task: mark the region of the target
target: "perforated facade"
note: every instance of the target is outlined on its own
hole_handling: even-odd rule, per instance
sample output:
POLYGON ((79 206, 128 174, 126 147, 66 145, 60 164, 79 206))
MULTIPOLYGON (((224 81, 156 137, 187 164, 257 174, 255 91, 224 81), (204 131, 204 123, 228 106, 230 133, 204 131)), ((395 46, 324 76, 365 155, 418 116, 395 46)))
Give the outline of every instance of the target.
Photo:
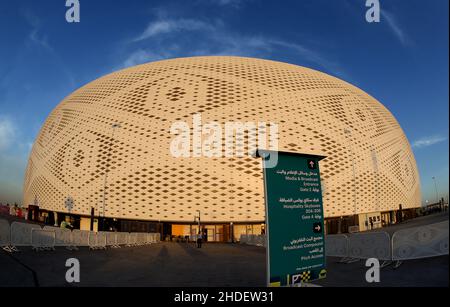
POLYGON ((406 137, 396 120, 384 106, 363 91, 343 81, 323 73, 302 67, 266 60, 236 57, 197 57, 168 60, 145 64, 116 72, 89 83, 64 99, 50 114, 38 136, 31 153, 24 183, 24 201, 26 205, 37 201, 41 208, 59 212, 68 212, 63 203, 68 196, 74 200, 73 214, 89 215, 91 206, 99 212, 103 211, 103 189, 106 183, 104 214, 108 217, 144 220, 192 222, 197 209, 202 211, 202 220, 213 222, 262 222, 265 218, 261 161, 256 158, 173 158, 170 153, 170 144, 174 137, 169 131, 173 121, 191 122, 193 114, 201 113, 204 122, 215 121, 223 124, 230 121, 274 122, 279 125, 279 150, 327 156, 321 163, 324 194, 325 217, 330 217, 397 209, 400 203, 405 208, 420 207, 420 184, 415 160, 406 137), (113 123, 121 126, 113 129, 113 123))

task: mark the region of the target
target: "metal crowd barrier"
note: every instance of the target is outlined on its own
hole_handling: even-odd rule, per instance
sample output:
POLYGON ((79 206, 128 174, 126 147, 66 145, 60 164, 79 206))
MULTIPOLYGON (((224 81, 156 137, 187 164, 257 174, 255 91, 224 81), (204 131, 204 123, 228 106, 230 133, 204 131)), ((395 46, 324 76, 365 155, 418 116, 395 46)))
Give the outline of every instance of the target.
POLYGON ((89 232, 88 241, 89 249, 93 250, 102 249, 106 249, 107 243, 107 237, 105 232, 89 232))
POLYGON ((12 250, 16 250, 16 247, 25 246, 32 246, 32 229, 40 229, 42 228, 38 225, 32 224, 28 224, 16 222, 12 222, 10 230, 11 242, 10 242, 12 250))
POLYGON ((88 247, 89 245, 89 237, 90 231, 80 230, 72 230, 72 245, 80 247, 88 247))
MULTIPOLYGON (((346 235, 342 234, 334 235, 326 235, 325 240, 326 256, 341 257, 341 262, 348 263, 354 262, 363 259, 375 258, 383 261, 381 268, 396 262, 394 267, 398 267, 402 261, 407 260, 440 256, 449 254, 449 220, 443 222, 429 225, 404 229, 395 232, 392 237, 386 232, 382 231, 355 233, 346 235)), ((265 246, 265 236, 259 235, 247 235, 241 234, 239 243, 244 244, 260 246, 265 246)))
POLYGON ((56 238, 55 231, 51 230, 47 230, 38 228, 33 228, 31 231, 31 245, 33 250, 38 251, 54 250, 55 248, 55 244, 56 238))
POLYGON ((354 258, 359 259, 363 259, 376 258, 380 260, 384 260, 388 261, 392 260, 391 246, 391 242, 389 234, 385 232, 370 232, 366 233, 359 233, 353 234, 349 236, 349 245, 348 256, 354 258))
POLYGON ((146 234, 144 233, 137 233, 136 236, 136 245, 141 246, 146 244, 146 234))
POLYGON ((65 247, 70 250, 74 249, 78 249, 73 245, 72 232, 71 230, 56 227, 48 226, 44 226, 43 230, 47 230, 52 231, 55 233, 55 246, 58 247, 65 247))
POLYGON ((449 220, 439 223, 418 227, 400 230, 395 233, 392 238, 392 259, 398 261, 425 258, 445 255, 449 254, 449 220))
POLYGON ((111 232, 95 232, 80 230, 71 230, 62 228, 46 226, 42 229, 39 225, 15 222, 10 225, 8 221, 0 219, 0 248, 8 252, 14 252, 19 251, 16 247, 29 246, 35 251, 49 250, 53 250, 57 247, 65 247, 69 249, 79 249, 76 247, 89 247, 89 249, 105 249, 108 247, 117 248, 121 246, 141 246, 160 242, 160 233, 133 233, 111 232))
POLYGON ((336 235, 327 235, 325 238, 325 246, 326 254, 327 256, 342 257, 347 257, 348 255, 348 250, 349 244, 348 242, 349 240, 347 236, 343 234, 338 234, 336 235))
POLYGON ((5 220, 0 220, 0 247, 4 250, 8 252, 12 252, 14 251, 11 245, 11 235, 9 222, 5 220))
POLYGON ((146 244, 152 244, 157 243, 159 242, 158 237, 159 239, 159 234, 153 233, 150 233, 146 234, 146 244))
POLYGON ((137 233, 129 233, 128 236, 127 246, 137 246, 138 242, 137 241, 137 233))
POLYGON ((128 233, 120 232, 121 233, 116 233, 116 242, 117 246, 119 246, 124 245, 124 246, 128 244, 128 233))
POLYGON ((117 233, 113 232, 107 232, 106 235, 106 246, 113 248, 120 248, 117 241, 117 233))
POLYGON ((266 236, 264 235, 243 235, 243 233, 240 237, 240 243, 243 244, 258 246, 266 246, 266 236))
POLYGON ((248 236, 243 234, 242 235, 241 233, 239 242, 242 244, 247 244, 248 240, 248 236))

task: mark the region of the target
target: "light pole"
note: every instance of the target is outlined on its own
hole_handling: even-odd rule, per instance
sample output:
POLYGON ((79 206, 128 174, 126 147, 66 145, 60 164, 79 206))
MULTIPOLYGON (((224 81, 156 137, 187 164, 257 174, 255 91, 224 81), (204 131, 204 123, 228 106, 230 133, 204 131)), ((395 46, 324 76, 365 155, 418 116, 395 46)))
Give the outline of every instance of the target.
POLYGON ((103 191, 103 200, 102 217, 103 215, 102 223, 102 230, 106 230, 104 228, 105 217, 106 197, 107 180, 111 159, 111 155, 112 143, 114 139, 115 131, 118 128, 120 128, 120 126, 117 122, 111 125, 112 129, 112 135, 111 140, 109 144, 106 167, 105 170, 104 182, 103 191))
POLYGON ((439 203, 438 194, 436 179, 434 176, 432 178, 434 182, 436 197, 436 204, 439 203))

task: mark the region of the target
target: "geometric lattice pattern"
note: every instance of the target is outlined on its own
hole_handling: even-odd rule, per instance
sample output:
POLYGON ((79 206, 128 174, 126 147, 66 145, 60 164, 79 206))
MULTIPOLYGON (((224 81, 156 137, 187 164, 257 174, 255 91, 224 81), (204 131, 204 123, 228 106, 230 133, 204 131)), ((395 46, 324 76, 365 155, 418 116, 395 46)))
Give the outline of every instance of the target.
POLYGON ((327 156, 321 163, 325 217, 339 216, 396 209, 400 203, 405 208, 420 207, 420 184, 415 160, 408 141, 396 120, 384 106, 363 91, 341 80, 317 71, 293 65, 265 60, 235 57, 197 57, 162 61, 141 65, 110 74, 90 83, 71 94, 54 109, 46 121, 33 147, 26 173, 24 185, 24 202, 27 206, 37 200, 42 208, 60 212, 67 212, 63 202, 70 196, 74 202, 73 214, 89 215, 91 206, 110 217, 162 221, 192 221, 197 209, 201 211, 203 220, 213 222, 255 222, 264 221, 263 179, 260 159, 248 157, 238 158, 173 158, 170 153, 170 144, 174 136, 169 133, 173 121, 191 122, 193 114, 201 113, 203 122, 215 121, 223 124, 230 121, 274 122, 279 125, 279 150, 327 156), (105 207, 103 209, 103 189, 106 176, 105 207), (120 124, 120 128, 111 128, 114 123, 120 124))

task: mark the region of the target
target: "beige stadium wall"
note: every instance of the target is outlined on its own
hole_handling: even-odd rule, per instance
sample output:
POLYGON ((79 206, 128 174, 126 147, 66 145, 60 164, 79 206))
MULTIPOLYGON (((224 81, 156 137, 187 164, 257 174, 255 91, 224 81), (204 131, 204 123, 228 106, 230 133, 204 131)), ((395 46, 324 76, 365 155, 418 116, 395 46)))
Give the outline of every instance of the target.
POLYGON ((382 104, 361 90, 341 80, 317 71, 289 64, 259 59, 236 57, 194 57, 168 60, 141 65, 110 74, 88 84, 68 96, 52 111, 42 128, 33 147, 26 173, 24 185, 24 205, 37 201, 42 208, 67 213, 63 203, 68 196, 74 199, 74 214, 89 215, 91 206, 102 214, 104 177, 108 169, 105 214, 110 217, 143 220, 192 222, 197 210, 201 210, 202 222, 259 222, 265 219, 263 184, 261 161, 255 158, 173 158, 169 150, 174 135, 169 134, 172 122, 182 120, 191 124, 193 114, 201 112, 203 122, 216 121, 222 124, 231 121, 274 122, 279 125, 279 150, 327 156, 321 163, 325 217, 331 217, 397 209, 400 203, 405 208, 419 207, 421 198, 419 178, 415 160, 408 141, 396 120, 382 104), (121 123, 113 138, 112 123, 121 123))

